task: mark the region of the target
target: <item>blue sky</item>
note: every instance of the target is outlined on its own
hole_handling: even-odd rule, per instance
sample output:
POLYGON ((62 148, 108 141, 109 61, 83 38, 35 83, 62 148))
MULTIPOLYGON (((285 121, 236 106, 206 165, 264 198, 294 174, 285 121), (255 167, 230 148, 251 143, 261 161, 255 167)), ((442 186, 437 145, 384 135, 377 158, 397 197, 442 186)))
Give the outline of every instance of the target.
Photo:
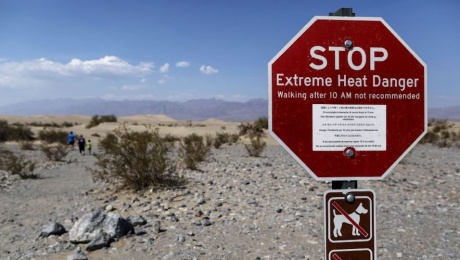
POLYGON ((38 99, 75 98, 91 98, 98 97, 111 100, 132 99, 147 99, 180 101, 203 98, 215 98, 234 101, 244 101, 254 98, 267 98, 267 64, 314 15, 326 15, 342 7, 352 7, 357 16, 382 17, 418 55, 428 66, 428 107, 441 107, 460 104, 460 0, 429 1, 425 0, 348 1, 292 0, 287 1, 273 0, 244 1, 240 0, 153 0, 149 1, 107 0, 0 0, 0 105, 38 99))

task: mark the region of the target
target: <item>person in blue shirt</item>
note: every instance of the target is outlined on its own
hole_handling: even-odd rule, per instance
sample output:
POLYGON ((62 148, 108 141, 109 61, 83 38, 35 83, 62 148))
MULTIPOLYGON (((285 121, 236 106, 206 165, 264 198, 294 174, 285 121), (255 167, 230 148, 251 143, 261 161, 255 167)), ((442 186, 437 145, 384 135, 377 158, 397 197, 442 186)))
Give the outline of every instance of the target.
POLYGON ((71 131, 68 135, 68 144, 73 148, 74 148, 75 140, 75 136, 73 132, 71 131))

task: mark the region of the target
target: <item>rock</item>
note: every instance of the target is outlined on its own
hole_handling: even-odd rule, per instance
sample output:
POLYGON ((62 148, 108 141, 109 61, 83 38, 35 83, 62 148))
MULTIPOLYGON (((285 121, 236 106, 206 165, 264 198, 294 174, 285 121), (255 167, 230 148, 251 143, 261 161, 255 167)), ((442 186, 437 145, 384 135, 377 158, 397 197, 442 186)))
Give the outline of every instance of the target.
POLYGON ((67 260, 88 260, 88 257, 80 250, 82 249, 78 249, 76 253, 67 257, 67 260))
POLYGON ((201 222, 203 226, 210 226, 212 224, 210 220, 206 218, 204 218, 201 222))
POLYGON ((86 214, 76 222, 70 231, 69 238, 70 242, 75 243, 85 243, 89 242, 95 238, 101 233, 104 232, 111 238, 119 238, 125 236, 129 234, 134 234, 134 229, 133 225, 119 215, 114 213, 106 213, 100 210, 96 210, 86 214))
POLYGON ((111 242, 112 242, 112 238, 105 233, 103 232, 101 233, 100 233, 90 242, 86 248, 87 251, 94 251, 105 247, 109 247, 111 242))
POLYGON ((115 210, 114 206, 111 204, 110 204, 105 207, 105 211, 110 212, 115 210))
POLYGON ((63 234, 67 232, 66 231, 64 227, 60 224, 56 222, 50 222, 46 228, 41 231, 39 237, 47 237, 51 235, 58 235, 58 236, 63 234))
POLYGON ((132 215, 128 217, 127 220, 129 222, 134 226, 136 227, 137 226, 141 226, 146 224, 147 222, 142 216, 136 215, 132 215))

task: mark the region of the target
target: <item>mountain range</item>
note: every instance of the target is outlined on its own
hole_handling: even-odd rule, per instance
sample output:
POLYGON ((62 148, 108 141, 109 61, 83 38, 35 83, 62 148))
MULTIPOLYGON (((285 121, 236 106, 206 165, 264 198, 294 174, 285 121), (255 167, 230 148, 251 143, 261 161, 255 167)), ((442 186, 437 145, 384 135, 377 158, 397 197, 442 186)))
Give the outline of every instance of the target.
MULTIPOLYGON (((178 120, 205 120, 211 118, 227 121, 242 122, 252 121, 260 117, 268 117, 268 101, 265 99, 254 99, 244 102, 235 102, 216 99, 200 99, 181 102, 167 101, 153 101, 149 100, 139 101, 130 100, 118 101, 109 101, 101 99, 68 99, 40 100, 23 102, 10 105, 0 106, 0 115, 7 115, 28 116, 33 115, 84 115, 88 116, 99 115, 109 115, 124 116, 154 114, 162 114, 178 120)), ((453 121, 460 121, 460 106, 453 106, 441 108, 428 108, 428 117, 453 121)))
POLYGON ((7 115, 28 116, 35 115, 84 115, 88 116, 99 115, 109 115, 124 116, 152 114, 162 114, 178 120, 204 120, 212 118, 226 121, 243 122, 247 122, 252 121, 260 117, 266 117, 268 114, 268 103, 266 99, 253 99, 246 102, 234 102, 215 99, 199 99, 182 102, 145 100, 141 101, 130 100, 118 101, 109 101, 101 99, 69 99, 39 100, 17 103, 12 105, 0 106, 0 115, 7 115))

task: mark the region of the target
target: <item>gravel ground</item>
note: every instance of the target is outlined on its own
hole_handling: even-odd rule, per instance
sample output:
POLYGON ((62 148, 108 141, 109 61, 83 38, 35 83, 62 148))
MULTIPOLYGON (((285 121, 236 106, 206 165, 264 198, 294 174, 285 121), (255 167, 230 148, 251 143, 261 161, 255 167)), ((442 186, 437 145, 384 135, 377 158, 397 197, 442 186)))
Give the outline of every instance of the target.
MULTIPOLYGON (((330 183, 318 182, 312 179, 283 148, 277 145, 269 145, 260 158, 248 157, 243 145, 226 146, 214 151, 211 158, 200 166, 201 171, 183 171, 188 182, 183 188, 133 193, 122 191, 116 192, 108 187, 93 183, 87 168, 94 167, 95 160, 94 156, 82 156, 73 150, 62 163, 48 163, 39 151, 19 151, 15 145, 6 146, 40 162, 37 171, 42 178, 35 180, 17 180, 0 176, 0 259, 65 259, 76 251, 78 246, 84 249, 85 245, 74 245, 68 242, 68 234, 38 238, 39 233, 49 221, 58 221, 69 231, 75 220, 87 212, 100 208, 117 213, 126 218, 133 215, 142 216, 147 223, 135 228, 136 234, 113 243, 110 248, 84 253, 90 259, 324 259, 324 223, 323 195, 330 187, 330 183)), ((359 181, 359 188, 374 190, 376 195, 377 243, 378 259, 460 259, 460 221, 459 216, 460 184, 460 154, 458 149, 439 148, 429 145, 419 145, 382 181, 359 181)))

